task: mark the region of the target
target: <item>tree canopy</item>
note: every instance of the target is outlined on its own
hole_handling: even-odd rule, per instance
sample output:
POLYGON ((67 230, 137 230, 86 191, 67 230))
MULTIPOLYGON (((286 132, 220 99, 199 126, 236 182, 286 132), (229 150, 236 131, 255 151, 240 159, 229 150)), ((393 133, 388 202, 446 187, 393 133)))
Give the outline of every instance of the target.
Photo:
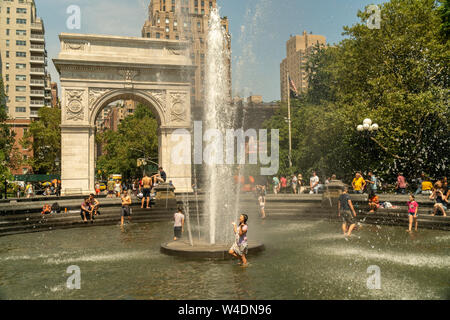
MULTIPOLYGON (((381 5, 381 29, 369 29, 366 25, 368 14, 362 11, 357 13, 362 22, 344 28, 345 39, 336 45, 325 48, 317 47, 308 62, 310 89, 302 98, 293 102, 293 162, 296 166, 291 171, 306 172, 319 169, 322 175, 336 174, 341 178, 348 178, 356 171, 375 171, 381 176, 394 178, 394 174, 401 172, 412 178, 422 171, 434 177, 448 175, 449 169, 450 116, 448 99, 450 47, 443 31, 442 7, 435 0, 393 0, 381 5), (369 117, 380 126, 378 135, 370 137, 356 131, 356 127, 369 117)), ((280 113, 265 123, 270 128, 280 128, 281 174, 289 173, 287 153, 288 137, 287 127, 284 118, 288 111, 283 104, 280 113)))
POLYGON ((59 174, 59 167, 56 166, 56 160, 61 158, 61 131, 60 127, 61 123, 61 110, 56 108, 51 108, 45 107, 40 109, 38 115, 39 116, 38 120, 32 122, 28 131, 20 143, 26 148, 32 148, 33 152, 33 157, 26 162, 32 167, 34 174, 59 174))
POLYGON ((6 121, 8 118, 6 106, 6 95, 4 91, 3 82, 2 78, 0 76, 0 177, 2 180, 11 178, 11 174, 9 169, 11 162, 12 155, 14 143, 14 134, 6 123, 6 121))
POLYGON ((97 143, 102 145, 103 155, 98 158, 97 163, 97 170, 100 170, 104 175, 117 174, 122 174, 125 179, 141 176, 142 170, 137 167, 137 159, 142 158, 158 158, 158 137, 157 133, 158 125, 157 121, 147 106, 139 104, 135 110, 134 114, 124 119, 119 125, 117 131, 108 130, 102 133, 97 135, 97 143))

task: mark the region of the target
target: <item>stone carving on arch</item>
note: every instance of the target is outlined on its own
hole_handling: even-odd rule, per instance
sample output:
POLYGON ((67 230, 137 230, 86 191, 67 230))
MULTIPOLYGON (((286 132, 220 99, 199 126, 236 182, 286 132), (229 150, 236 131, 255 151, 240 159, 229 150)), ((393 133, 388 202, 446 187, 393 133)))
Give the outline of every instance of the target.
POLYGON ((171 117, 171 122, 178 123, 183 123, 187 121, 188 120, 187 116, 186 103, 186 99, 187 93, 185 92, 172 92, 171 94, 170 92, 171 102, 171 109, 170 113, 171 117))
POLYGON ((66 120, 80 121, 84 120, 84 113, 85 115, 83 101, 84 90, 77 90, 71 89, 65 91, 67 104, 66 102, 66 120))
POLYGON ((92 110, 96 101, 107 92, 109 91, 108 89, 98 88, 93 88, 89 89, 89 108, 92 112, 92 110))
POLYGON ((167 111, 167 94, 166 90, 148 90, 147 92, 151 95, 156 99, 157 99, 161 106, 164 113, 168 112, 167 111))
POLYGON ((139 71, 138 70, 126 69, 122 69, 118 71, 119 75, 121 75, 127 83, 128 82, 133 82, 134 79, 139 75, 139 71))

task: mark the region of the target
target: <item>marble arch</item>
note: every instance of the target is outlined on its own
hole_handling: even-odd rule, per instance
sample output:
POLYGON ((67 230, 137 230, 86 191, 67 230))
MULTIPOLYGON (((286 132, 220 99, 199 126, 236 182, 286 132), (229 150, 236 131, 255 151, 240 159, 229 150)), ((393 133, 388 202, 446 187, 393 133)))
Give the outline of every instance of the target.
POLYGON ((64 33, 59 36, 61 44, 61 50, 58 57, 53 62, 60 76, 62 117, 61 121, 62 147, 61 163, 62 195, 93 193, 95 180, 95 121, 100 111, 109 103, 117 100, 130 98, 144 103, 149 106, 157 117, 159 125, 159 161, 176 187, 177 192, 191 192, 191 165, 185 164, 181 165, 171 159, 173 146, 177 143, 172 141, 172 133, 178 129, 187 129, 186 133, 191 131, 191 107, 190 96, 191 88, 190 79, 195 69, 190 60, 187 43, 181 41, 159 40, 142 38, 73 34, 64 33))

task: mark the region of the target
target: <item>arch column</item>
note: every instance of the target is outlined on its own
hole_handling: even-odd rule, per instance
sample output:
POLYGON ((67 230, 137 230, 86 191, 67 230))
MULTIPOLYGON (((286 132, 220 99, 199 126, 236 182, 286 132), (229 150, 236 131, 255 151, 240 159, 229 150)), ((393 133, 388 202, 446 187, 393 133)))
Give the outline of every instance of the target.
POLYGON ((61 191, 62 195, 84 194, 86 195, 94 191, 94 182, 92 177, 95 177, 95 162, 93 158, 95 146, 94 138, 96 132, 88 125, 61 125, 61 141, 62 145, 61 164, 61 178, 62 182, 61 191))
POLYGON ((172 181, 176 188, 175 192, 180 193, 188 192, 193 192, 192 185, 191 158, 191 134, 190 130, 182 128, 162 128, 158 131, 159 137, 159 157, 161 165, 167 174, 167 182, 172 181))

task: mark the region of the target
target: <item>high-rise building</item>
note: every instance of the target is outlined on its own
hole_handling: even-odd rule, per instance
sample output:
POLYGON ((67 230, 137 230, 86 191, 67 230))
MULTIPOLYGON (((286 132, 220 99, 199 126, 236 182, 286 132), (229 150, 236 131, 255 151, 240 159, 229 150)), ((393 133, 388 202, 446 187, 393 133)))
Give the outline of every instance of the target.
POLYGON ((280 67, 281 100, 286 102, 288 91, 288 81, 287 77, 288 72, 292 81, 293 81, 299 92, 306 92, 308 88, 308 75, 306 66, 307 66, 308 57, 316 46, 326 46, 326 36, 308 34, 305 30, 302 35, 291 36, 286 45, 286 58, 281 62, 280 67))
MULTIPOLYGON (((0 53, 3 63, 1 72, 4 82, 7 99, 8 122, 16 135, 16 142, 15 147, 20 149, 25 159, 33 155, 30 150, 23 150, 19 142, 26 132, 32 120, 38 118, 38 110, 45 106, 51 106, 51 97, 50 77, 47 71, 47 53, 45 45, 45 34, 44 23, 36 14, 35 0, 2 0, 0 4, 0 53)), ((30 170, 25 166, 14 173, 21 174, 30 170)))
POLYGON ((51 104, 53 108, 60 108, 60 105, 58 93, 58 86, 56 82, 51 82, 51 98, 52 96, 51 104))
POLYGON ((44 37, 45 31, 43 21, 36 16, 35 0, 2 0, 0 8, 0 51, 3 61, 2 74, 5 85, 5 90, 8 97, 8 114, 11 119, 32 119, 37 118, 39 108, 51 105, 51 91, 49 77, 47 70, 47 54, 44 37))
MULTIPOLYGON (((151 0, 149 7, 149 18, 145 23, 142 29, 142 36, 147 38, 173 40, 181 40, 190 41, 191 45, 191 57, 194 64, 197 68, 195 72, 195 76, 191 79, 192 87, 191 97, 194 108, 203 106, 204 93, 205 67, 207 49, 206 45, 208 29, 208 24, 211 10, 217 6, 216 0, 203 1, 195 0, 151 0)), ((222 25, 226 30, 228 37, 228 48, 231 49, 231 44, 228 19, 225 16, 222 20, 222 25)), ((231 61, 229 61, 230 79, 231 84, 231 61)))

